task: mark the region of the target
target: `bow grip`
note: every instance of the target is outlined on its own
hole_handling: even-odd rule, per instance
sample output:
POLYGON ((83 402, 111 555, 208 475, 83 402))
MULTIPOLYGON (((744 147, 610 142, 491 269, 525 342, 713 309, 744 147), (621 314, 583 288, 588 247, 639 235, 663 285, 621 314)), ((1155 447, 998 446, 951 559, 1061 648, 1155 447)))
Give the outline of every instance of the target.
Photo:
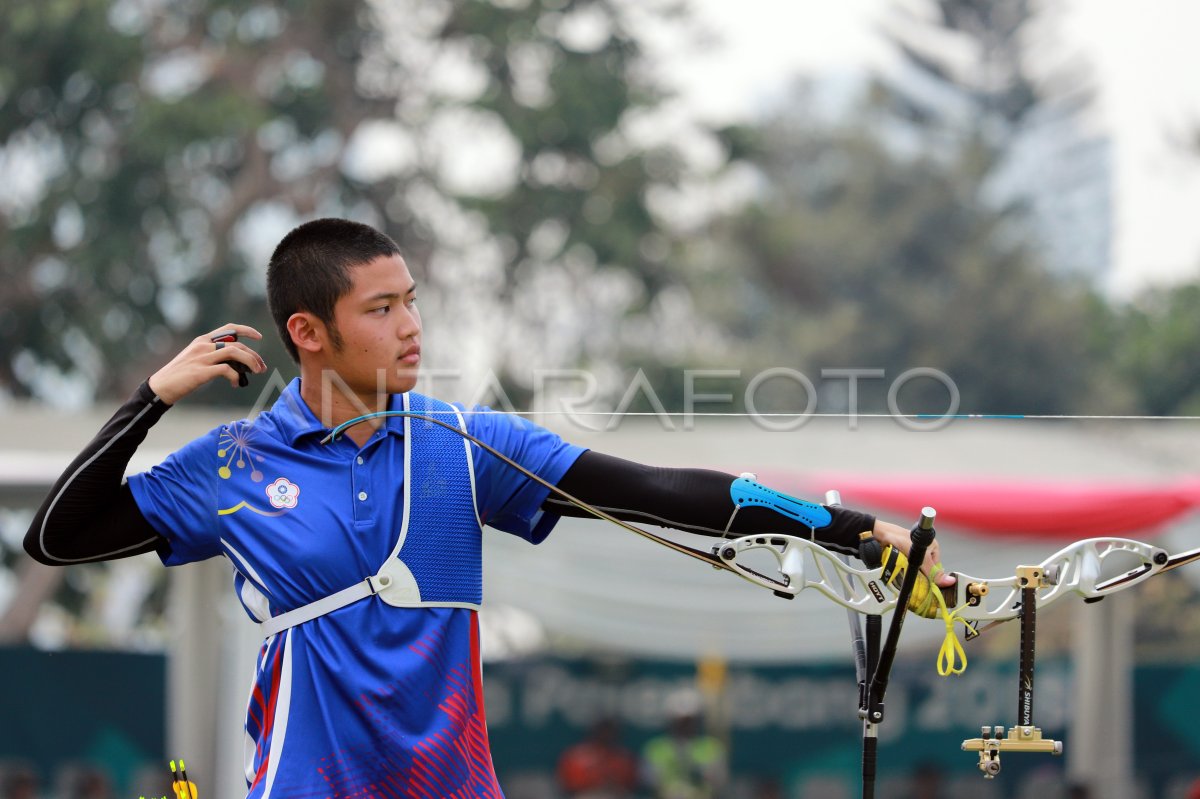
POLYGON ((830 524, 832 520, 831 512, 822 505, 798 499, 774 490, 746 477, 739 477, 731 483, 730 492, 731 499, 738 509, 754 506, 768 508, 813 528, 821 528, 830 524))

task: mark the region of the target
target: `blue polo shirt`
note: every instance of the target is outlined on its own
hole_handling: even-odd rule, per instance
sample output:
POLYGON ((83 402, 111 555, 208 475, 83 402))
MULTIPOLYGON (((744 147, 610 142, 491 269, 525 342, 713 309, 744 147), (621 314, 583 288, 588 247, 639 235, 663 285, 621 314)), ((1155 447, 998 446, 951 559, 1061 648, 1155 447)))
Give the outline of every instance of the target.
MULTIPOLYGON (((500 796, 488 748, 481 689, 477 615, 470 602, 426 607, 392 607, 371 597, 270 637, 261 649, 246 721, 246 775, 250 796, 500 796)), ((270 410, 253 420, 221 426, 181 448, 161 464, 128 480, 141 512, 171 546, 163 560, 168 567, 224 555, 232 563, 236 593, 251 618, 260 621, 326 597, 371 576, 394 553, 405 522, 406 419, 390 416, 361 448, 346 436, 326 445, 318 443, 328 432, 300 397, 300 380, 293 381, 270 410)), ((451 521, 469 531, 482 523, 539 544, 559 518, 539 510, 549 491, 475 446, 457 451, 443 443, 442 449, 425 449, 427 481, 411 502, 427 519, 436 518, 440 479, 461 498, 464 478, 470 481, 475 513, 451 521)), ((484 412, 463 414, 467 431, 550 482, 556 483, 584 450, 519 417, 484 412)), ((393 395, 389 408, 401 411, 403 397, 393 395)), ((437 535, 436 525, 427 521, 421 535, 437 535)))

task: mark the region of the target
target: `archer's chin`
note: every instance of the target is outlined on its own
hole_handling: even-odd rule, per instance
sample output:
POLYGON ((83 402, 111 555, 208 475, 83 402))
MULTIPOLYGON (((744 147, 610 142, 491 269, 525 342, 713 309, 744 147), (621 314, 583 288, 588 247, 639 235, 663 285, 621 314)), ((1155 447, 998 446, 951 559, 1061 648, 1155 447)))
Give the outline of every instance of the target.
POLYGON ((412 390, 417 384, 419 377, 419 367, 404 367, 396 370, 390 377, 388 384, 389 393, 406 393, 412 390))

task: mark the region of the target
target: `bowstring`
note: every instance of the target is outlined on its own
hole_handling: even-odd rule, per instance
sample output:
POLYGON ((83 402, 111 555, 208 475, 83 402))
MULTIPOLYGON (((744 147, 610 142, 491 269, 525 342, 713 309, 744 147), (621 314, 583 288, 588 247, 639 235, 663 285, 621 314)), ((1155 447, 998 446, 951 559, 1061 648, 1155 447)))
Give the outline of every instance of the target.
MULTIPOLYGON (((457 434, 562 498, 596 517, 707 564, 737 574, 738 572, 718 558, 702 551, 648 531, 626 522, 576 497, 541 477, 471 434, 454 425, 424 413, 411 411, 379 411, 353 418, 334 427, 319 443, 326 444, 333 442, 349 427, 378 418, 395 416, 400 417, 419 418, 438 425, 457 434)), ((440 412, 449 415, 455 411, 440 412)))
MULTIPOLYGON (((543 416, 686 418, 750 418, 899 419, 925 421, 948 420, 1019 421, 1200 421, 1200 415, 1146 415, 1026 414, 976 413, 859 413, 837 412, 730 412, 672 411, 616 411, 536 410, 497 409, 486 408, 474 410, 459 410, 462 415, 492 415, 543 416)), ((350 421, 354 423, 371 418, 376 414, 368 414, 350 421)), ((381 413, 402 413, 390 411, 381 413)))

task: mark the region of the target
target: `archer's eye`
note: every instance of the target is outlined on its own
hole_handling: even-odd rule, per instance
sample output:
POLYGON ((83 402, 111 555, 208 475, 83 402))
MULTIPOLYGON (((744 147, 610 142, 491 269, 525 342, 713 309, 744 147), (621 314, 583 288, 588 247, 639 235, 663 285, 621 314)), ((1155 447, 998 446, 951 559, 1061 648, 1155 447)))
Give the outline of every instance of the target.
POLYGON ((371 309, 368 313, 376 315, 386 315, 390 310, 390 305, 385 305, 375 308, 371 309))

